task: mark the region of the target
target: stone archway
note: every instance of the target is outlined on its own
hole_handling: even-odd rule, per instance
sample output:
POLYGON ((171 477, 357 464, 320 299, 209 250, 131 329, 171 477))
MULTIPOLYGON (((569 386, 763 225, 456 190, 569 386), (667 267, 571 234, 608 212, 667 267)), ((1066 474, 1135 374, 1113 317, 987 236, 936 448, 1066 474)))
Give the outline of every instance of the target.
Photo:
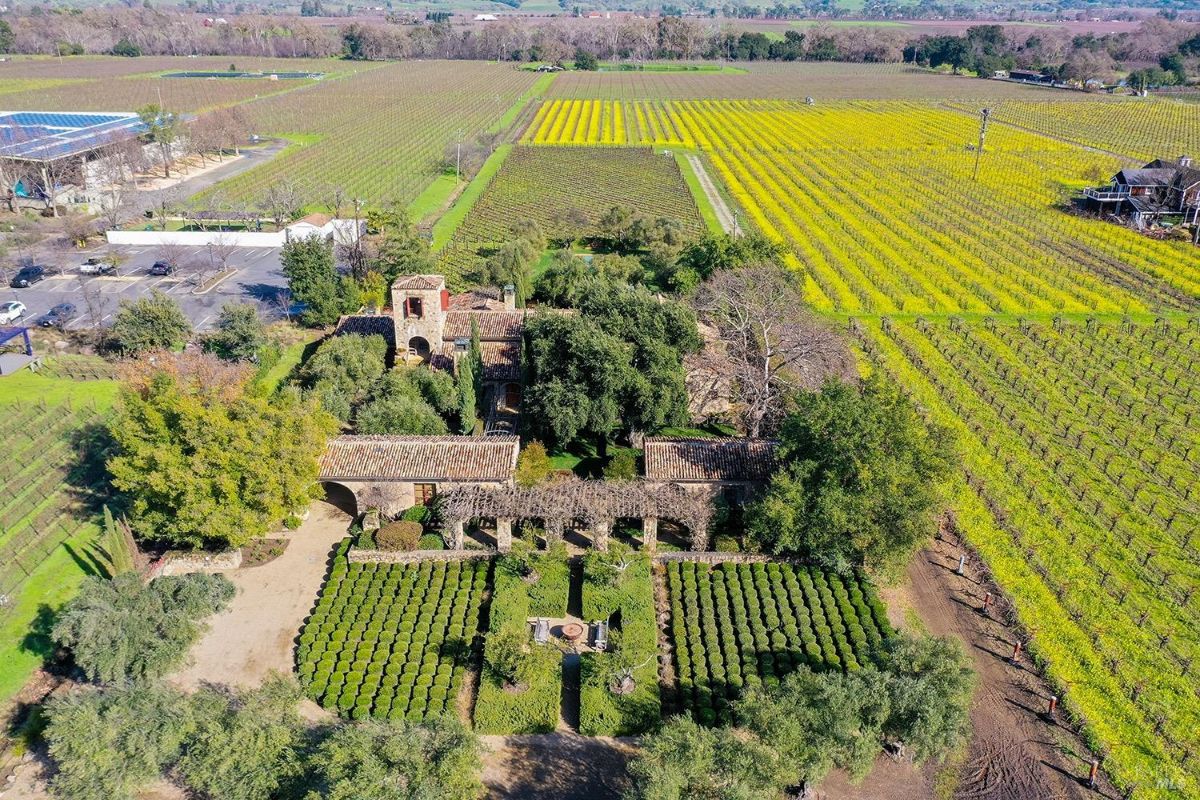
POLYGON ((409 341, 407 347, 409 359, 418 359, 425 363, 429 362, 431 355, 431 350, 430 343, 424 337, 418 336, 414 336, 409 341))
POLYGON ((321 481, 325 491, 326 501, 353 517, 358 517, 358 500, 354 491, 345 485, 331 481, 321 481))

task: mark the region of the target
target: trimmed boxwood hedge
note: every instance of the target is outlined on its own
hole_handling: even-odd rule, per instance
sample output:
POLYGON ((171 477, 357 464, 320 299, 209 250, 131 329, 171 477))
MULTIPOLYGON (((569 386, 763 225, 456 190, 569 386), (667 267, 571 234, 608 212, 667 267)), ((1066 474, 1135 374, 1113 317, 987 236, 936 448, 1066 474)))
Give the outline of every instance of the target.
POLYGON ((454 711, 463 672, 478 657, 480 608, 489 577, 489 561, 423 562, 412 564, 348 564, 345 556, 349 543, 348 539, 339 548, 314 610, 301 632, 297 649, 297 673, 307 695, 322 706, 356 719, 368 716, 417 720, 454 711), (445 670, 446 684, 457 687, 451 692, 432 694, 426 690, 438 670, 445 670), (431 671, 422 676, 422 665, 428 665, 431 671))
MULTIPOLYGON (((532 645, 535 661, 528 683, 521 692, 507 691, 486 667, 488 655, 486 648, 474 713, 475 730, 482 734, 548 733, 557 727, 561 702, 561 654, 555 647, 532 645)), ((527 619, 534 616, 560 617, 565 615, 569 578, 569 569, 563 549, 556 549, 551 552, 534 556, 532 560, 538 579, 531 581, 521 576, 517 567, 518 559, 502 556, 496 561, 488 627, 489 632, 513 631, 530 637, 527 619)))
POLYGON ((598 578, 595 567, 604 556, 593 552, 584 561, 583 610, 586 621, 612 620, 614 633, 611 638, 624 653, 584 653, 581 659, 580 733, 591 736, 616 736, 635 735, 656 728, 661 716, 661 700, 659 691, 657 627, 650 558, 637 554, 614 587, 598 578), (609 661, 620 659, 638 666, 633 673, 636 688, 629 695, 616 695, 609 690, 609 679, 614 670, 609 661))
POLYGON ((802 663, 812 668, 854 670, 874 657, 885 640, 895 634, 887 621, 886 610, 869 582, 861 576, 842 576, 817 569, 774 563, 706 565, 693 562, 672 562, 667 565, 671 637, 681 701, 697 721, 711 725, 735 724, 733 703, 748 687, 773 684, 802 663))

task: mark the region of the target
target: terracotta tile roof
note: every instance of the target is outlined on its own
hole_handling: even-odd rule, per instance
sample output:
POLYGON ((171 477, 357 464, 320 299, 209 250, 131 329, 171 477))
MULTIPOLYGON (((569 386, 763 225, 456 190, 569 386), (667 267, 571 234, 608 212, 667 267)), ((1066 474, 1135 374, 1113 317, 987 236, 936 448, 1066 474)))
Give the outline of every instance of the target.
POLYGON ((774 467, 775 441, 763 439, 731 438, 649 438, 645 440, 644 454, 645 476, 650 481, 764 481, 769 479, 774 467))
POLYGON ((377 315, 345 315, 340 318, 334 331, 334 335, 354 334, 366 336, 371 335, 381 335, 387 341, 389 348, 395 349, 395 327, 393 317, 389 314, 379 314, 377 315))
POLYGON ((504 301, 485 291, 476 289, 468 292, 451 296, 449 300, 449 311, 483 310, 492 311, 505 311, 504 301))
POLYGON ((520 439, 515 436, 472 437, 466 436, 363 436, 345 435, 331 439, 321 459, 320 479, 467 481, 508 481, 515 471, 520 439))
POLYGON ((452 342, 455 338, 472 336, 472 320, 478 323, 481 340, 499 341, 506 340, 516 340, 520 338, 525 314, 524 310, 508 311, 452 311, 446 314, 443 340, 452 342))
POLYGON ((393 288, 416 290, 432 290, 439 289, 444 287, 444 279, 442 275, 430 274, 425 274, 421 275, 400 276, 393 284, 393 288))
MULTIPOLYGON (((484 369, 484 381, 517 381, 521 378, 519 341, 503 341, 497 342, 481 341, 480 345, 484 369)), ((453 342, 445 342, 441 353, 435 355, 430 365, 438 369, 449 371, 453 370, 453 356, 454 346, 453 342)))
POLYGON ((324 226, 334 218, 331 215, 315 212, 307 215, 296 221, 307 223, 319 228, 324 226))

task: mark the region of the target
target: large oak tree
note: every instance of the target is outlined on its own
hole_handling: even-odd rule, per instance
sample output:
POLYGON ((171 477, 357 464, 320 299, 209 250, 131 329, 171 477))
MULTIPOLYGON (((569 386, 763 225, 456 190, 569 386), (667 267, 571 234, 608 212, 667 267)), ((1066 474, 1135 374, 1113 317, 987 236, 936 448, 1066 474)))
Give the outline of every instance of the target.
POLYGON ((123 495, 131 526, 139 538, 186 548, 238 546, 267 531, 271 524, 306 506, 315 494, 319 457, 337 423, 314 402, 301 400, 295 393, 285 392, 268 400, 248 392, 250 370, 207 356, 158 353, 131 367, 121 394, 118 410, 108 428, 118 451, 107 461, 113 484, 123 495))

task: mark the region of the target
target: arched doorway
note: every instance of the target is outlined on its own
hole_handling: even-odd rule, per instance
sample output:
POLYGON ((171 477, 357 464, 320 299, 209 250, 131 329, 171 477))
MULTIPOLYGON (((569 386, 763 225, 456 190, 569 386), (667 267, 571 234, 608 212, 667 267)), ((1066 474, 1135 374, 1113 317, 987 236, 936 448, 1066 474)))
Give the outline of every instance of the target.
POLYGON ((352 517, 358 516, 357 499, 353 491, 342 484, 327 481, 322 484, 325 490, 325 500, 352 517))
POLYGON ((503 384, 501 397, 502 405, 500 409, 502 412, 515 414, 520 412, 521 398, 521 389, 520 384, 513 382, 503 384))
POLYGON ((423 337, 419 336, 415 336, 410 339, 408 343, 408 355, 410 359, 417 359, 426 363, 430 360, 431 350, 429 342, 423 337))

